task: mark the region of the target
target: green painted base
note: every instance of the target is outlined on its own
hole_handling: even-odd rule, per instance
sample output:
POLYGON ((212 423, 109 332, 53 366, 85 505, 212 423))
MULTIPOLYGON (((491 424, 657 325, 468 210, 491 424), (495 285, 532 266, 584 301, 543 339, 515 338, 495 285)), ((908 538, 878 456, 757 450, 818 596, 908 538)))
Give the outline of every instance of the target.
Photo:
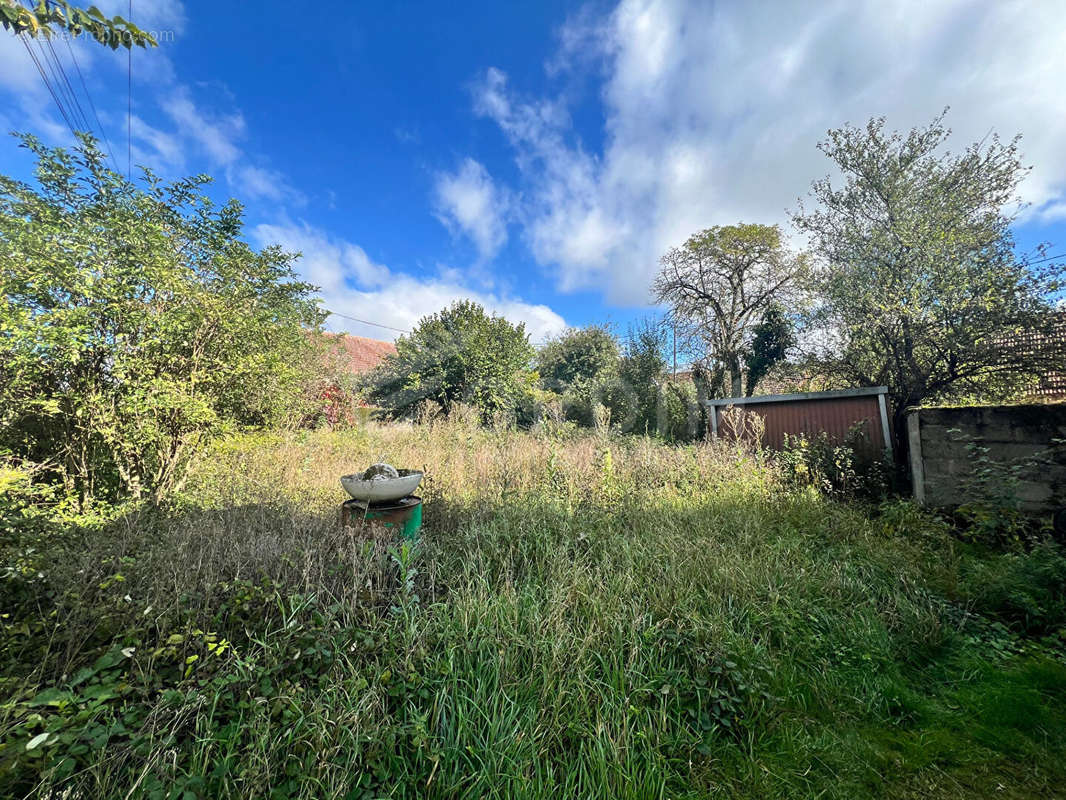
POLYGON ((341 510, 341 525, 358 528, 368 526, 372 529, 381 528, 390 533, 397 529, 406 540, 414 542, 418 540, 422 523, 422 502, 419 497, 410 496, 386 505, 369 505, 364 501, 352 499, 345 502, 341 510))

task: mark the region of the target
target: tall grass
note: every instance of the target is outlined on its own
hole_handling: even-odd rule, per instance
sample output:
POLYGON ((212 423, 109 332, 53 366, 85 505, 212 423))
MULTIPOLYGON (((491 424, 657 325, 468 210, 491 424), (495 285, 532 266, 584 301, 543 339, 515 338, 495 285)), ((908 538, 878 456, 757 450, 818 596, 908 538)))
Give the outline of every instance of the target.
POLYGON ((201 461, 184 495, 164 512, 131 511, 96 527, 57 523, 18 530, 5 550, 5 703, 0 714, 0 784, 9 794, 78 797, 519 797, 637 798, 811 796, 1049 796, 1062 786, 1066 727, 1061 608, 1049 600, 1038 636, 982 586, 1010 587, 1011 575, 1040 572, 1054 595, 1062 552, 1051 544, 1033 553, 984 554, 958 542, 945 525, 904 503, 875 508, 841 504, 786 485, 764 455, 705 444, 671 448, 649 439, 483 430, 455 420, 414 427, 368 427, 352 432, 246 436, 223 443, 201 461), (426 471, 424 535, 415 547, 369 541, 338 527, 339 476, 379 459, 426 471))

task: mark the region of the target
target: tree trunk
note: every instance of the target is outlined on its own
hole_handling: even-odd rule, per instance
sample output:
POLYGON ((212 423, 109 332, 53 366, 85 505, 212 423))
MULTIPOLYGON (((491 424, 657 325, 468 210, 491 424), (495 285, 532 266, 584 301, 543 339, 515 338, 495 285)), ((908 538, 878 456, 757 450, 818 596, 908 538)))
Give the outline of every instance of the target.
POLYGON ((740 358, 735 354, 731 354, 727 360, 727 366, 730 376, 731 383, 730 394, 731 397, 739 397, 743 396, 743 377, 740 362, 740 358))
POLYGON ((893 457, 895 464, 896 480, 895 485, 902 490, 907 490, 911 484, 909 437, 907 427, 907 410, 921 401, 918 399, 906 398, 898 401, 887 399, 892 405, 891 425, 892 429, 893 457))

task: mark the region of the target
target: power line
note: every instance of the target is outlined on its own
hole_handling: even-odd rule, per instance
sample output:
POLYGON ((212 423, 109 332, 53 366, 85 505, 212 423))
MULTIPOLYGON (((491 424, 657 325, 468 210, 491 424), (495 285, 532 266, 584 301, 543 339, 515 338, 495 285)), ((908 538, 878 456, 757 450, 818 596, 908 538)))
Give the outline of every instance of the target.
POLYGON ((44 64, 51 76, 51 81, 56 93, 66 112, 67 119, 71 120, 76 131, 82 124, 76 113, 69 96, 64 90, 64 86, 54 63, 48 56, 40 37, 38 36, 33 38, 40 59, 44 64))
POLYGON ((87 132, 91 132, 91 126, 65 70, 56 53, 50 38, 46 34, 45 43, 52 62, 61 79, 60 88, 65 88, 75 117, 81 130, 87 132))
MULTIPOLYGON (((81 124, 74 112, 73 104, 69 108, 63 104, 69 100, 69 96, 63 96, 63 86, 56 68, 59 64, 55 59, 54 49, 51 49, 51 42, 49 38, 49 32, 46 28, 33 37, 41 56, 52 75, 54 85, 50 85, 39 60, 34 55, 26 39, 22 39, 27 50, 41 74, 68 124, 72 131, 81 124), (53 58, 50 62, 41 41, 42 37, 47 40, 53 58)), ((32 13, 32 0, 22 0, 24 6, 32 13)))
MULTIPOLYGON (((132 149, 132 43, 132 38, 127 43, 128 94, 127 123, 127 180, 131 179, 132 149)), ((132 24, 133 14, 133 0, 129 0, 128 7, 128 21, 132 24)))
POLYGON ((67 112, 66 108, 60 100, 45 71, 36 55, 30 46, 25 33, 20 33, 19 37, 23 44, 28 54, 38 71, 61 116, 66 124, 72 135, 75 135, 75 126, 72 122, 67 112))
POLYGON ((1039 259, 1023 262, 1027 265, 1042 263, 1048 261, 1054 260, 1060 258, 1066 257, 1066 254, 1057 254, 1054 255, 1043 257, 1039 259))
MULTIPOLYGON (((42 32, 35 38, 40 57, 35 54, 24 33, 21 38, 28 54, 32 60, 68 129, 75 138, 78 130, 90 133, 94 132, 93 125, 85 111, 77 92, 53 44, 48 30, 42 32), (50 81, 48 75, 49 71, 52 77, 50 81), (41 63, 42 57, 45 63, 41 63)), ((96 122, 96 129, 106 143, 113 165, 117 168, 109 140, 101 122, 69 39, 66 38, 67 49, 96 122)), ((29 2, 24 3, 29 8, 29 2)))
POLYGON ((100 120, 92 98, 77 60, 75 52, 71 46, 69 38, 66 41, 68 50, 85 94, 87 98, 96 123, 106 145, 113 166, 118 171, 119 167, 114 155, 109 138, 105 129, 100 120))
POLYGON ((363 324, 382 328, 402 333, 410 334, 411 330, 400 329, 395 327, 348 316, 328 309, 324 309, 328 314, 363 324))
MULTIPOLYGON (((391 326, 345 315, 328 309, 323 309, 327 314, 363 324, 407 334, 411 334, 412 331, 391 326)), ((535 348, 543 346, 553 340, 549 337, 538 341, 529 343, 535 348)))
POLYGON ((113 165, 118 169, 110 141, 100 119, 74 51, 68 38, 65 43, 96 124, 95 129, 79 98, 78 94, 47 32, 35 37, 39 56, 34 52, 24 34, 19 35, 27 52, 38 71, 65 124, 75 138, 78 130, 90 133, 98 132, 105 143, 113 165))

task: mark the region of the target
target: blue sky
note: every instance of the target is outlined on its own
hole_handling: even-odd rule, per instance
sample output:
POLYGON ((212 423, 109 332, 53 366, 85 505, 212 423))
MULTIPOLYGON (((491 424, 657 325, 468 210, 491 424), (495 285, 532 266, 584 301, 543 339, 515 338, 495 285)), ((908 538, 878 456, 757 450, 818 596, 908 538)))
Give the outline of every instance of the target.
MULTIPOLYGON (((786 211, 829 166, 815 146, 828 128, 884 114, 896 129, 927 122, 947 105, 957 150, 994 130, 1005 138, 1021 132, 1024 158, 1034 169, 1022 189, 1027 208, 1015 232, 1024 250, 1049 241, 1053 253, 1066 252, 1066 92, 1066 12, 1059 2, 766 2, 478 3, 456 9, 440 3, 353 4, 211 3, 134 0, 132 20, 160 34, 160 48, 133 53, 132 144, 134 160, 170 177, 204 171, 217 179, 213 192, 246 203, 249 240, 304 251, 298 269, 320 287, 328 309, 403 329, 459 297, 471 297, 529 327, 535 341, 569 326, 609 321, 620 327, 653 310, 647 292, 659 254, 703 226, 740 222, 786 223, 786 211)), ((0 40, 0 127, 36 133, 56 145, 71 139, 22 44, 6 33, 0 40)), ((73 42, 73 50, 118 162, 125 168, 127 147, 127 61, 90 43, 73 42)), ((0 170, 23 177, 31 165, 13 141, 0 146, 0 170)), ((390 339, 396 333, 334 317, 331 328, 390 339)), ((55 42, 56 54, 80 90, 66 42, 55 42)), ((98 3, 106 12, 126 14, 126 2, 98 3)))

